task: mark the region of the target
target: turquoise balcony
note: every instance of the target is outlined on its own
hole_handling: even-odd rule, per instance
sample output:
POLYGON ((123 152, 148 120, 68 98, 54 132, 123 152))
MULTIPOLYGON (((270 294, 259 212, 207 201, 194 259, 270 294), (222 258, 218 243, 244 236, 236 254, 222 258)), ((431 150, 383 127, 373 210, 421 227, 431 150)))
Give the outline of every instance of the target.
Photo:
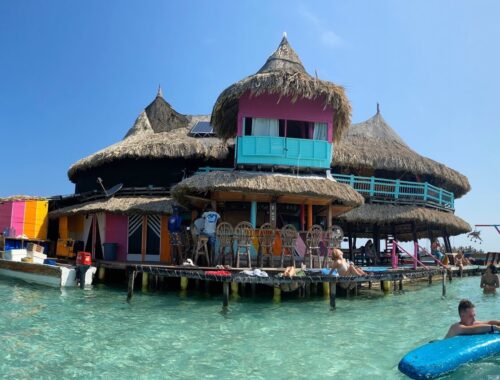
POLYGON ((332 158, 332 144, 327 141, 323 140, 304 139, 272 136, 239 136, 237 139, 237 151, 236 161, 238 165, 250 164, 255 165, 284 166, 295 167, 329 169, 332 158))

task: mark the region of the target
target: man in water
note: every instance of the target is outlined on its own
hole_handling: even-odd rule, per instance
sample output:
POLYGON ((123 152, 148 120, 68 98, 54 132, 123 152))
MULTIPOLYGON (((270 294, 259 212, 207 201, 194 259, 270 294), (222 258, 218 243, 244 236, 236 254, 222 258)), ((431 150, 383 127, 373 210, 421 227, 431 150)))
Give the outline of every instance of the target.
POLYGON ((469 335, 491 333, 500 331, 500 320, 492 320, 487 322, 475 321, 475 305, 469 300, 464 299, 459 302, 458 311, 460 317, 460 321, 452 325, 451 326, 445 338, 448 338, 459 335, 469 335))

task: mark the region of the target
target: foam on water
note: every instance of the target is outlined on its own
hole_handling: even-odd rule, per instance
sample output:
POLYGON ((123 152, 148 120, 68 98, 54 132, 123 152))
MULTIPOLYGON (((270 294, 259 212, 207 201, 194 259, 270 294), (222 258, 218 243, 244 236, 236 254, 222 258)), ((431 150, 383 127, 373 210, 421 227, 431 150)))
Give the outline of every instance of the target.
MULTIPOLYGON (((500 319, 500 296, 485 296, 480 292, 478 276, 449 282, 446 299, 442 299, 440 285, 419 286, 419 290, 384 296, 375 291, 350 299, 338 298, 336 311, 330 311, 327 300, 316 298, 309 300, 285 300, 277 305, 267 298, 242 298, 238 301, 230 301, 229 313, 221 313, 221 298, 194 294, 184 297, 172 292, 143 294, 136 292, 130 305, 126 303, 126 290, 101 287, 90 290, 71 289, 63 291, 0 279, 0 353, 0 375, 11 378, 65 378, 69 377, 119 379, 128 378, 224 378, 277 379, 306 378, 401 379, 405 377, 397 371, 397 364, 403 355, 417 346, 445 335, 449 325, 457 320, 456 306, 461 298, 469 298, 476 304, 478 319, 500 319)), ((500 378, 500 358, 496 357, 466 366, 448 378, 500 378)))

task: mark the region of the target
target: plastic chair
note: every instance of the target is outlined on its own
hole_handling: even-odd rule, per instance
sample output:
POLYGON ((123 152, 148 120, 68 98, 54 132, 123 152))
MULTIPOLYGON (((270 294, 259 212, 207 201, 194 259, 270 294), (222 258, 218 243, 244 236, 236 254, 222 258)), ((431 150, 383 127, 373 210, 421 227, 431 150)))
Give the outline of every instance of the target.
POLYGON ((273 247, 275 240, 275 231, 272 227, 270 223, 264 223, 260 228, 258 233, 258 237, 260 254, 260 266, 263 266, 263 261, 264 256, 269 258, 270 267, 273 267, 273 247))
POLYGON ((236 266, 238 269, 240 262, 240 254, 247 254, 247 259, 248 267, 251 268, 251 251, 252 241, 254 234, 254 228, 252 224, 248 222, 241 222, 237 224, 234 230, 234 239, 237 243, 236 258, 236 266))
POLYGON ((295 243, 299 234, 296 229, 293 225, 289 224, 283 227, 280 231, 280 237, 282 242, 282 246, 280 262, 280 267, 283 268, 284 266, 284 256, 291 256, 292 264, 295 268, 295 260, 294 251, 295 243))

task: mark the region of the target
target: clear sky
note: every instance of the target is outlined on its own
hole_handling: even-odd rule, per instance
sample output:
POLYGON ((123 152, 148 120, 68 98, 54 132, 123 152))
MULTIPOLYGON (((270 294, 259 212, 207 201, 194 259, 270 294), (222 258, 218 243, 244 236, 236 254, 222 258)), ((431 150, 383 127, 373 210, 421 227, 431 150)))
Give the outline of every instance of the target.
MULTIPOLYGON (((284 30, 310 74, 316 70, 320 78, 345 86, 353 107, 353 122, 360 122, 374 115, 378 101, 385 119, 410 146, 421 154, 442 162, 468 176, 473 190, 456 202, 456 214, 471 223, 500 223, 500 155, 499 151, 500 27, 500 2, 479 0, 425 1, 293 1, 106 1, 98 0, 74 1, 2 0, 0 4, 0 157, 1 166, 0 196, 17 194, 48 195, 73 193, 73 186, 67 178, 67 170, 72 163, 121 139, 144 107, 154 99, 158 84, 162 86, 165 98, 180 112, 190 114, 208 114, 220 92, 229 85, 258 70, 279 43, 284 30)), ((485 242, 477 248, 500 251, 500 236, 492 229, 482 231, 485 242)), ((452 244, 470 243, 463 235, 452 239, 452 244)))

